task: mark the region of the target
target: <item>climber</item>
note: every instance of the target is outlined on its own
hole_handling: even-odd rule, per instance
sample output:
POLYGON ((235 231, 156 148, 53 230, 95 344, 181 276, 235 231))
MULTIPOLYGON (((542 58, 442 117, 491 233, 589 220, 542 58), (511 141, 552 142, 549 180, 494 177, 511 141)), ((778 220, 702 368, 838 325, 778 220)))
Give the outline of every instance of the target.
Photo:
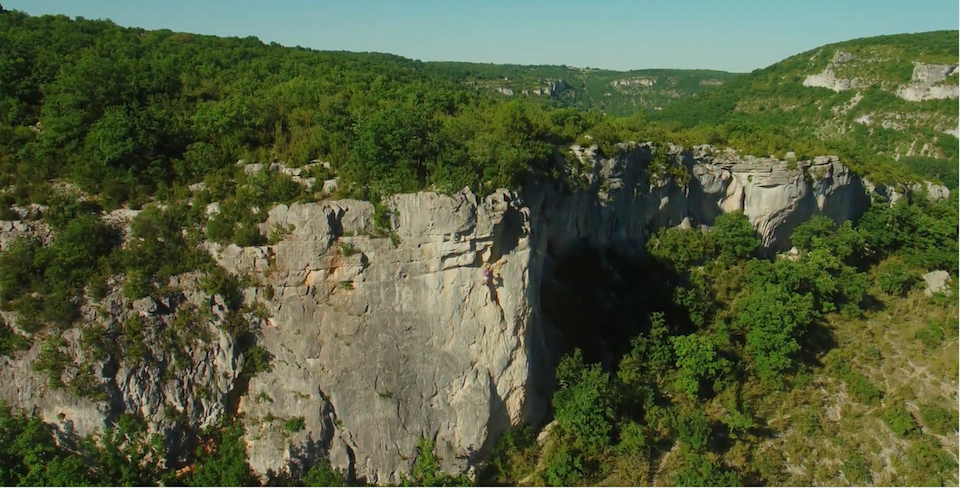
POLYGON ((491 268, 486 264, 483 268, 483 275, 481 280, 481 284, 485 286, 492 282, 493 278, 493 273, 491 268))
POLYGON ((492 264, 484 264, 483 269, 481 283, 483 285, 494 284, 494 273, 499 271, 506 262, 506 258, 507 257, 503 256, 496 262, 492 264))

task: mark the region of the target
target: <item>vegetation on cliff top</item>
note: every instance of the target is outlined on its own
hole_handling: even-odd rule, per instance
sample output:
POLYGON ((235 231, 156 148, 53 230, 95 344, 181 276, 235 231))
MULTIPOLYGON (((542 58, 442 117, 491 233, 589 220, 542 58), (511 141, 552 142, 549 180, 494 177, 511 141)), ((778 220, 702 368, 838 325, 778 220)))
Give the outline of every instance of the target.
MULTIPOLYGON (((519 185, 532 173, 550 173, 555 147, 569 144, 590 133, 598 142, 624 140, 726 144, 758 156, 794 151, 798 157, 837 152, 855 169, 891 180, 911 178, 886 152, 878 157, 872 141, 901 139, 900 134, 856 125, 840 139, 810 137, 807 114, 831 113, 831 104, 818 103, 822 90, 801 87, 798 80, 781 80, 780 73, 795 72, 780 65, 734 79, 721 88, 704 92, 691 101, 673 104, 650 122, 642 110, 622 119, 573 108, 558 108, 526 99, 503 100, 502 96, 478 91, 461 83, 464 76, 482 76, 485 71, 456 65, 421 63, 396 56, 325 52, 263 44, 255 38, 226 38, 118 27, 110 22, 53 16, 31 17, 17 11, 0 12, 0 138, 0 183, 17 203, 45 203, 53 179, 72 182, 110 208, 194 183, 238 161, 285 161, 295 167, 316 159, 330 161, 341 177, 343 192, 374 199, 383 194, 433 187, 446 192, 469 186, 478 191, 519 185), (770 109, 735 110, 745 96, 771 95, 770 109)), ((956 157, 956 146, 943 137, 932 143, 947 159, 956 157)), ((949 176, 938 160, 924 161, 919 173, 949 176)), ((940 114, 942 102, 920 103, 940 114)))

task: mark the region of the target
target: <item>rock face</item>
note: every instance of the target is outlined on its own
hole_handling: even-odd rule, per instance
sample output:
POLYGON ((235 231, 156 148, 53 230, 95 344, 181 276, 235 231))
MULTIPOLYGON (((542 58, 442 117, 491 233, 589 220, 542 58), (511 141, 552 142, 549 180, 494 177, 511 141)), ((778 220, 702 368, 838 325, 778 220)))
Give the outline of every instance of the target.
MULTIPOLYGON (((908 85, 894 86, 897 96, 905 100, 913 102, 938 99, 956 99, 960 94, 960 87, 956 83, 957 65, 937 64, 930 64, 915 62, 911 80, 908 85)), ((857 55, 841 50, 837 50, 825 69, 819 73, 807 75, 803 82, 803 86, 825 88, 838 92, 860 88, 864 88, 876 84, 883 85, 876 80, 846 77, 836 74, 842 70, 844 64, 857 60, 857 55)), ((878 59, 866 59, 858 61, 868 63, 883 61, 878 59)))
POLYGON ((627 151, 624 157, 606 159, 598 157, 595 148, 573 148, 582 165, 574 169, 591 190, 542 204, 541 213, 548 214, 554 243, 562 248, 586 237, 592 246, 623 246, 642 249, 648 236, 659 228, 679 226, 686 220, 711 226, 716 216, 723 212, 742 211, 757 229, 764 246, 772 251, 789 249, 789 238, 794 228, 814 215, 826 215, 839 222, 857 218, 870 205, 870 198, 862 182, 834 157, 822 157, 795 163, 768 158, 740 158, 730 153, 712 155, 713 149, 705 145, 681 156, 683 166, 692 177, 684 185, 671 178, 651 178, 647 164, 652 155, 651 147, 643 145, 627 151))
POLYGON ((955 80, 950 81, 949 77, 957 77, 957 65, 935 65, 920 63, 916 63, 913 71, 911 84, 898 88, 897 95, 905 100, 917 102, 926 100, 941 99, 955 99, 960 97, 960 89, 955 80))
POLYGON ((0 399, 39 415, 68 432, 82 436, 99 431, 121 412, 141 414, 155 432, 161 433, 168 445, 175 449, 184 445, 182 417, 188 419, 191 427, 202 428, 212 425, 226 412, 244 361, 232 336, 224 331, 225 307, 221 297, 210 297, 197 290, 196 275, 173 278, 173 286, 186 291, 170 294, 159 303, 152 298, 145 298, 130 304, 115 292, 99 303, 82 307, 84 321, 92 325, 68 330, 61 337, 51 336, 16 358, 0 357, 0 399), (63 358, 68 361, 60 374, 36 372, 33 366, 40 356, 48 356, 48 362, 63 358), (180 345, 170 342, 170 330, 190 326, 189 339, 180 345), (91 344, 84 338, 90 327, 97 327, 90 336, 101 340, 91 344), (111 359, 121 356, 125 359, 116 363, 111 359), (132 323, 139 324, 136 331, 129 328, 132 323))
MULTIPOLYGON (((260 344, 272 355, 271 368, 244 381, 239 373, 245 360, 235 340, 218 326, 226 317, 222 300, 205 296, 187 276, 170 285, 184 291, 160 303, 151 299, 125 304, 118 298, 108 299, 107 318, 90 315, 89 321, 109 322, 136 315, 144 322, 151 360, 112 369, 95 362, 98 381, 108 386, 109 399, 98 402, 80 399, 61 388, 52 388, 28 365, 40 352, 40 345, 17 359, 0 358, 1 397, 86 433, 97 429, 122 410, 140 412, 175 445, 180 425, 201 426, 234 409, 243 415, 251 464, 259 473, 293 467, 314 456, 329 456, 333 465, 374 483, 396 483, 410 469, 420 438, 435 440, 442 467, 452 473, 461 472, 491 450, 500 433, 513 424, 540 421, 547 408, 555 360, 551 345, 554 332, 540 310, 541 279, 552 255, 564 255, 584 246, 622 249, 640 254, 648 237, 660 227, 711 225, 722 212, 742 211, 756 227, 767 250, 788 250, 791 230, 814 215, 825 215, 838 221, 858 218, 870 203, 871 194, 884 191, 855 176, 833 156, 797 162, 741 157, 705 146, 684 153, 664 147, 680 163, 653 171, 651 164, 657 150, 649 145, 622 145, 619 157, 601 158, 596 148, 572 147, 576 160, 566 162, 568 187, 542 181, 515 193, 501 190, 481 199, 466 190, 452 196, 425 193, 398 195, 389 200, 390 228, 376 232, 373 206, 367 202, 344 200, 274 207, 260 229, 266 235, 279 228, 288 234, 272 246, 252 247, 205 245, 219 264, 231 273, 252 276, 254 284, 243 291, 246 303, 262 303, 261 317, 249 317, 260 344), (163 346, 163 333, 189 305, 214 311, 203 327, 208 337, 179 359, 163 346), (482 265, 492 265, 494 279, 482 284, 482 265), (168 377, 160 373, 178 365, 168 377)), ((78 338, 69 336, 63 349, 75 350, 78 338)), ((946 189, 935 187, 933 198, 948 196, 946 189)))
MULTIPOLYGON (((273 209, 264 227, 294 225, 295 231, 283 241, 262 252, 276 262, 267 277, 275 292, 268 326, 264 328, 262 344, 274 355, 273 371, 254 377, 240 409, 252 421, 248 429, 253 438, 274 438, 277 442, 263 449, 261 441, 252 442, 251 461, 256 470, 276 469, 283 446, 281 432, 254 419, 300 415, 307 417, 302 439, 328 445, 334 466, 351 469, 375 483, 397 482, 421 437, 435 439, 446 469, 459 471, 512 424, 530 420, 545 408, 530 391, 531 328, 529 223, 512 196, 502 191, 480 201, 467 192, 452 198, 433 194, 399 195, 392 200, 397 246, 388 238, 371 238, 373 207, 367 202, 343 201, 322 205, 281 206, 273 209), (505 259, 492 286, 482 286, 478 278, 482 262, 505 259), (270 402, 255 401, 269 396, 270 402)), ((235 248, 215 254, 228 270, 261 274, 264 270, 257 253, 235 248)))

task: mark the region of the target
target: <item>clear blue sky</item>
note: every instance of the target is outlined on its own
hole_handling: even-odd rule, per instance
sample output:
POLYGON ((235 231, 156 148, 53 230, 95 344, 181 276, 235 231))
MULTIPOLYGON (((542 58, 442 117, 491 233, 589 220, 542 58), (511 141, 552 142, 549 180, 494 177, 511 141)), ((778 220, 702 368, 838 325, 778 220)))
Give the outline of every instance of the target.
POLYGON ((960 12, 957 0, 557 0, 311 0, 162 0, 0 0, 4 8, 21 10, 33 15, 53 13, 96 19, 110 18, 119 25, 227 36, 256 36, 264 41, 319 49, 388 52, 426 61, 445 60, 529 64, 557 64, 625 70, 643 68, 702 68, 744 72, 763 67, 786 57, 831 42, 876 35, 958 28, 960 12))

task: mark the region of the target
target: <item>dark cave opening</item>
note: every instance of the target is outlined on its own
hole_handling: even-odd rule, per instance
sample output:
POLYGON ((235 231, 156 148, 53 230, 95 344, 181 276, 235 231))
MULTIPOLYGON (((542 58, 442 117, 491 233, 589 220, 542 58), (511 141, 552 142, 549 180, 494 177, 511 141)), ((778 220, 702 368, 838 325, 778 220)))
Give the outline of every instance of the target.
POLYGON ((552 347, 558 358, 580 348, 586 363, 601 363, 606 370, 613 371, 624 355, 630 352, 633 338, 651 331, 651 313, 661 312, 673 335, 693 333, 696 329, 687 307, 677 304, 675 288, 682 286, 684 278, 672 266, 649 257, 615 247, 599 248, 585 244, 561 256, 547 252, 541 281, 540 302, 546 325, 556 332, 557 342, 552 347))

